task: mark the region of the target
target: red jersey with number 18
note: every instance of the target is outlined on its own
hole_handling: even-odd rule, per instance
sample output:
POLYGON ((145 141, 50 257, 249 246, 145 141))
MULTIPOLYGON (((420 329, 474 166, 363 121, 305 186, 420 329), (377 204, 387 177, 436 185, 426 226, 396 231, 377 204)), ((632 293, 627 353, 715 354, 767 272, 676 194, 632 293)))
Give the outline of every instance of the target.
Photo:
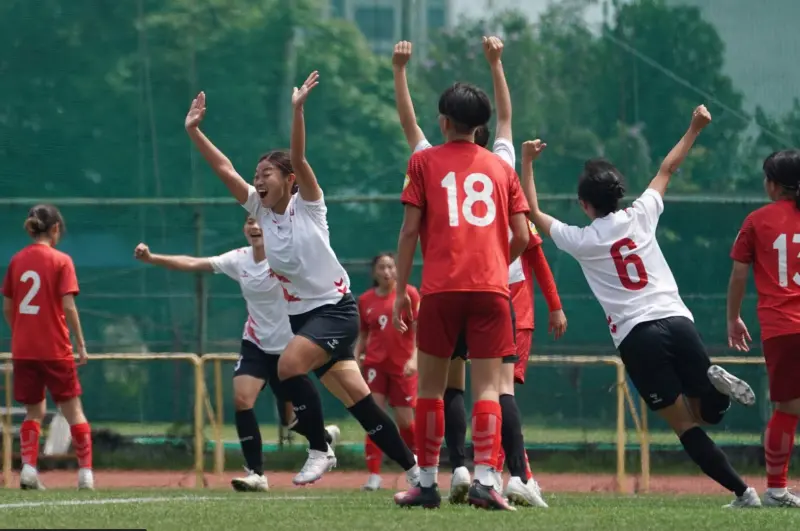
POLYGON ((3 282, 3 295, 12 301, 11 346, 13 359, 38 360, 71 359, 73 355, 69 332, 63 310, 62 297, 69 294, 78 295, 79 289, 73 262, 68 255, 44 244, 31 244, 12 257, 3 282))
POLYGON ((402 202, 420 208, 423 213, 420 235, 423 263, 421 292, 422 296, 442 292, 493 292, 509 295, 509 251, 508 232, 510 216, 520 213, 527 213, 529 209, 515 172, 508 164, 492 153, 469 141, 451 142, 414 153, 410 160, 401 198, 402 202))
POLYGON ((736 261, 753 265, 755 285, 758 295, 758 316, 761 328, 762 340, 783 335, 796 334, 800 333, 800 213, 792 200, 780 200, 765 206, 751 213, 745 220, 731 251, 731 258, 736 261))

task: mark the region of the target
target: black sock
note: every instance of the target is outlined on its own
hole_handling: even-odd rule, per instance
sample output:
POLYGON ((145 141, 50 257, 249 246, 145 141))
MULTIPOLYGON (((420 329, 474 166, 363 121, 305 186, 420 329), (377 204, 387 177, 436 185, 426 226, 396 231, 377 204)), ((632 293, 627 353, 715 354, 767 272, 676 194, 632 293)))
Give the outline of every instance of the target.
MULTIPOLYGON (((288 425, 288 429, 305 437, 308 439, 307 432, 297 418, 296 416, 295 419, 288 425)), ((327 444, 333 444, 333 439, 329 432, 325 429, 325 440, 327 444)))
POLYGON ((701 427, 697 426, 683 433, 679 438, 686 452, 705 474, 737 496, 742 496, 748 487, 731 465, 723 451, 712 441, 701 427))
POLYGON ((385 455, 407 471, 415 466, 416 462, 413 454, 403 440, 396 425, 386 411, 379 407, 371 394, 347 409, 369 435, 371 439, 385 455))
POLYGON ((447 388, 444 394, 445 441, 449 454, 450 463, 453 471, 457 468, 465 466, 465 451, 467 424, 466 419, 466 411, 464 401, 464 391, 459 389, 447 388))
POLYGON ((257 420, 253 408, 241 411, 235 411, 235 421, 238 436, 247 467, 256 474, 263 475, 263 465, 262 440, 257 420))
POLYGON ((527 469, 525 461, 525 449, 519 410, 514 395, 504 394, 499 397, 499 401, 502 413, 502 426, 501 430, 502 438, 502 446, 506 456, 505 459, 506 464, 512 477, 519 477, 524 483, 527 479, 527 469))
POLYGON ((293 430, 305 436, 308 440, 310 449, 320 451, 327 451, 326 433, 320 396, 316 388, 308 376, 301 375, 286 379, 282 383, 283 388, 292 403, 297 422, 293 430))

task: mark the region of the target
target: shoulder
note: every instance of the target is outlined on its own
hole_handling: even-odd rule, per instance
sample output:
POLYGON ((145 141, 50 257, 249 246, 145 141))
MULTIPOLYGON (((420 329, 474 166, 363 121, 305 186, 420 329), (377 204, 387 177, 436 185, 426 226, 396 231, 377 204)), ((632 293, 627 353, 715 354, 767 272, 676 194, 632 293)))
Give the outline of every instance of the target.
POLYGON ((358 299, 359 304, 362 305, 368 304, 372 299, 374 296, 374 288, 370 288, 361 294, 358 299))
POLYGON ((415 297, 419 297, 419 292, 417 288, 415 286, 411 285, 407 285, 407 292, 410 296, 415 297))

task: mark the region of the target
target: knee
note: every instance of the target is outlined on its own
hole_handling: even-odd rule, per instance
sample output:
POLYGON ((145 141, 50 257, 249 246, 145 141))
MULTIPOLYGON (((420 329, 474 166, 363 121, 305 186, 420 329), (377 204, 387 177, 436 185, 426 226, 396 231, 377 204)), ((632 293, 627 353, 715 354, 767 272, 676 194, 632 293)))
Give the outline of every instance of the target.
POLYGON ((413 414, 413 410, 409 408, 399 408, 395 410, 395 420, 398 427, 401 430, 409 429, 413 425, 414 421, 413 414))
POLYGON ((44 422, 45 412, 45 406, 38 404, 34 406, 26 406, 26 415, 25 420, 33 421, 39 423, 40 425, 44 422))
POLYGON ((62 414, 70 425, 82 424, 87 422, 86 418, 83 411, 80 399, 76 397, 58 405, 62 414))
POLYGON ((290 378, 306 374, 308 371, 304 370, 304 366, 298 356, 292 355, 288 353, 284 353, 279 359, 277 371, 279 380, 284 381, 290 378))
POLYGON ((254 407, 256 398, 254 395, 244 392, 234 392, 234 406, 236 411, 243 411, 251 409, 254 407))
POLYGON ((710 425, 716 425, 721 422, 731 405, 731 401, 729 397, 722 395, 716 398, 701 401, 700 406, 700 415, 703 421, 704 422, 710 425))
POLYGON ((499 384, 499 395, 509 395, 513 396, 515 394, 514 379, 514 364, 507 363, 502 365, 501 378, 499 384))

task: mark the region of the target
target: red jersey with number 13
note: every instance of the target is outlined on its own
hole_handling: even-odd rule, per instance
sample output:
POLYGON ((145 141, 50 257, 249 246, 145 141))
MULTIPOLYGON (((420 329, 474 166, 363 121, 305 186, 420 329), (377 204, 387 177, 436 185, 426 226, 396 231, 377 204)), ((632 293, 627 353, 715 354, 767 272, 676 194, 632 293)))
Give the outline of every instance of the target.
POLYGON ((76 295, 80 292, 73 262, 68 255, 44 244, 31 244, 12 257, 3 282, 3 295, 12 301, 12 342, 11 349, 13 359, 40 360, 71 359, 73 355, 69 332, 63 310, 62 297, 69 294, 76 295))
POLYGON ((731 258, 735 261, 752 264, 756 289, 758 294, 758 316, 761 328, 762 340, 778 336, 800 333, 800 213, 792 200, 779 200, 752 212, 745 220, 731 251, 731 258))
POLYGON ((401 198, 402 202, 420 208, 423 213, 420 235, 423 263, 421 292, 423 296, 433 293, 463 291, 493 292, 508 295, 509 244, 508 239, 509 220, 512 215, 530 211, 520 186, 519 180, 513 168, 491 152, 471 142, 455 141, 417 152, 411 156, 401 198))

